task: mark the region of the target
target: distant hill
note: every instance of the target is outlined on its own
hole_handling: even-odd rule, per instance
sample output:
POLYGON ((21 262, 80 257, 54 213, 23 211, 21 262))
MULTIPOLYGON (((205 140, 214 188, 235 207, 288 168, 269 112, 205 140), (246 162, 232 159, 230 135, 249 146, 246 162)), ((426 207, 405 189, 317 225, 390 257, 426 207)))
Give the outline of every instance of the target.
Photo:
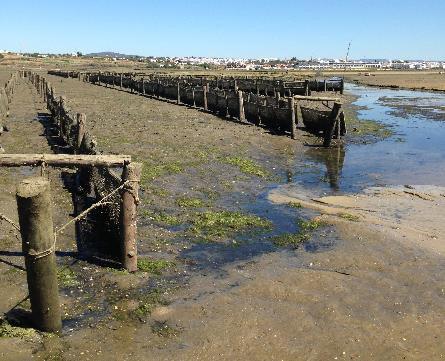
POLYGON ((119 53, 108 51, 104 52, 101 52, 85 54, 84 56, 89 57, 101 57, 120 58, 132 58, 141 57, 137 55, 131 55, 119 53))

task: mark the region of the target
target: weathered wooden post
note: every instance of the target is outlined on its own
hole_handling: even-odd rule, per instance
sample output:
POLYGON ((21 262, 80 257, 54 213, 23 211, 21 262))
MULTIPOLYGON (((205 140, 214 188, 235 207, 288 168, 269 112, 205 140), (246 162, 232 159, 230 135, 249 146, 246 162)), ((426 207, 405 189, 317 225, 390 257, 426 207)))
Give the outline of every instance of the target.
POLYGON ((142 94, 145 95, 145 81, 143 76, 141 80, 142 84, 142 94))
POLYGON ((245 120, 244 103, 243 92, 242 90, 238 90, 238 94, 239 112, 239 120, 241 121, 245 120))
POLYGON ((178 80, 177 85, 177 104, 179 105, 181 101, 180 98, 180 83, 178 80))
POLYGON ((130 272, 138 271, 137 270, 137 207, 139 200, 138 195, 139 185, 142 169, 142 164, 135 162, 125 164, 122 175, 122 181, 127 183, 122 192, 121 224, 122 238, 121 244, 122 266, 130 272))
POLYGON ((86 132, 86 114, 82 113, 77 113, 76 117, 77 119, 77 134, 76 149, 76 153, 79 154, 80 152, 81 145, 86 132))
POLYGON ((309 80, 305 80, 305 96, 309 96, 310 95, 309 84, 309 80))
POLYGON ((324 79, 324 92, 328 91, 327 90, 327 81, 328 80, 324 79))
POLYGON ((208 84, 202 87, 203 91, 203 106, 205 111, 208 111, 208 105, 207 96, 208 88, 208 84))
POLYGON ((276 91, 275 93, 276 105, 279 109, 280 103, 281 95, 279 91, 276 91))
POLYGON ((192 88, 192 101, 193 107, 196 107, 195 94, 195 89, 193 85, 192 88))
POLYGON ((100 79, 101 73, 99 70, 97 77, 97 84, 100 85, 100 79))
POLYGON ((295 101, 293 97, 289 97, 288 100, 289 114, 291 135, 292 139, 296 139, 296 118, 295 105, 295 101))
POLYGON ((344 92, 344 78, 341 79, 340 88, 340 94, 343 94, 344 92))
POLYGON ((120 89, 122 89, 123 83, 123 73, 120 73, 120 89))
POLYGON ((54 242, 54 235, 50 194, 50 183, 46 178, 27 178, 18 185, 16 196, 22 242, 22 247, 25 258, 27 280, 34 326, 41 331, 50 332, 59 332, 62 326, 58 290, 54 242))
POLYGON ((323 146, 328 147, 329 147, 332 140, 333 135, 336 122, 338 122, 338 118, 341 108, 341 103, 335 102, 330 115, 328 121, 324 130, 324 139, 323 146))

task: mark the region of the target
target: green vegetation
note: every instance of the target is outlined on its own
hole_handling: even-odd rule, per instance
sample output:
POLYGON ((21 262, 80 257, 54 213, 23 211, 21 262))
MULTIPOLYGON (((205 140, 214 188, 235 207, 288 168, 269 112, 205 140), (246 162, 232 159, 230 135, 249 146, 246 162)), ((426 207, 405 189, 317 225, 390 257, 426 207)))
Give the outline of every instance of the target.
POLYGON ((236 166, 240 169, 240 171, 246 174, 253 175, 263 178, 265 178, 270 174, 266 170, 252 160, 238 156, 230 156, 222 159, 225 163, 236 166))
POLYGON ((346 124, 349 129, 353 129, 355 135, 373 137, 379 139, 384 139, 389 137, 394 134, 393 130, 385 124, 375 121, 360 119, 358 118, 357 109, 353 106, 347 106, 349 107, 344 107, 344 111, 346 120, 346 124))
POLYGON ((151 181, 161 176, 166 175, 181 173, 184 169, 178 162, 167 163, 155 165, 145 162, 144 161, 141 177, 141 184, 152 182, 151 181))
POLYGON ((197 214, 195 219, 192 221, 193 225, 190 231, 199 236, 205 235, 210 236, 216 236, 221 237, 233 232, 246 230, 252 228, 271 228, 273 223, 260 217, 241 213, 242 212, 222 211, 210 211, 197 214))
POLYGON ((182 223, 180 219, 174 215, 170 215, 166 213, 162 212, 156 213, 148 210, 144 210, 142 213, 142 217, 150 218, 156 222, 161 223, 172 226, 178 225, 182 223))
POLYGON ((154 321, 156 322, 151 326, 152 332, 156 334, 161 337, 173 337, 178 335, 179 332, 180 331, 170 326, 165 322, 154 321))
POLYGON ((27 328, 17 327, 11 325, 6 321, 2 320, 4 321, 0 321, 0 338, 13 338, 32 339, 39 335, 38 334, 37 331, 31 328, 27 328))
POLYGON ((151 194, 157 196, 161 197, 165 197, 169 195, 169 192, 167 190, 160 188, 154 188, 154 187, 149 190, 151 190, 151 194))
POLYGON ((299 244, 306 241, 310 239, 311 235, 311 232, 327 224, 321 220, 314 219, 306 221, 301 220, 298 222, 299 230, 297 233, 286 233, 273 237, 272 238, 272 242, 276 245, 281 247, 290 246, 294 248, 298 248, 299 244))
POLYGON ((203 188, 198 190, 205 195, 209 200, 216 200, 220 195, 217 191, 209 188, 203 188))
POLYGON ((170 261, 160 259, 158 260, 139 259, 137 262, 138 268, 140 271, 147 272, 154 274, 159 275, 165 270, 171 268, 175 266, 175 263, 170 261))
POLYGON ((326 222, 320 220, 314 219, 306 221, 300 220, 298 223, 299 229, 300 227, 300 232, 308 232, 313 231, 322 226, 326 226, 327 225, 326 222))
POLYGON ((67 267, 60 267, 62 268, 58 268, 57 273, 58 282, 60 286, 65 287, 74 287, 80 285, 80 283, 77 278, 77 276, 74 271, 67 267))
POLYGON ((201 199, 195 198, 194 198, 183 197, 176 200, 177 205, 182 208, 197 208, 202 207, 205 205, 203 201, 201 199))
POLYGON ((168 302, 164 298, 160 289, 154 289, 143 295, 139 300, 139 306, 131 313, 137 317, 143 317, 150 314, 156 306, 161 305, 168 305, 168 302))
POLYGON ((351 221, 357 222, 361 219, 360 218, 359 216, 347 213, 341 213, 337 215, 340 216, 338 217, 351 221))
POLYGON ((292 208, 302 208, 302 207, 301 203, 297 202, 289 202, 287 205, 292 208))
POLYGON ((279 235, 272 238, 272 242, 276 245, 282 247, 287 246, 291 246, 295 248, 296 248, 300 245, 299 244, 310 239, 310 235, 307 233, 286 233, 279 235))

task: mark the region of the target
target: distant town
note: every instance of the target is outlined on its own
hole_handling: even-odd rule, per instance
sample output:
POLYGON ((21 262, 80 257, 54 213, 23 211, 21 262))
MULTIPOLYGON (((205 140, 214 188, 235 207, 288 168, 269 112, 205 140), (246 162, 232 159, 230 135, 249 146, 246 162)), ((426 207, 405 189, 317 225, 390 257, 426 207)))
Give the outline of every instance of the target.
POLYGON ((174 57, 161 57, 149 56, 129 55, 112 52, 108 52, 85 54, 79 52, 63 54, 20 53, 4 50, 0 50, 0 59, 8 55, 20 57, 50 58, 69 57, 76 57, 102 59, 112 62, 123 61, 136 61, 144 63, 153 68, 174 68, 178 69, 193 68, 201 68, 206 69, 221 68, 247 70, 340 70, 366 70, 379 69, 412 70, 445 69, 445 61, 412 60, 394 59, 361 59, 357 60, 321 58, 301 59, 294 57, 286 59, 272 58, 251 59, 241 58, 201 57, 196 56, 174 57))

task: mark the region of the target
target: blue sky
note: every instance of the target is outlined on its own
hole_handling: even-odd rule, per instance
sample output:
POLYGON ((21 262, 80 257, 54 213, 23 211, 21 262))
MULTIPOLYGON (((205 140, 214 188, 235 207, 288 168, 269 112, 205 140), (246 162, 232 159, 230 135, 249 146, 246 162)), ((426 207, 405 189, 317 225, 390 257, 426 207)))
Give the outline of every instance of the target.
POLYGON ((50 0, 15 0, 2 1, 0 19, 0 49, 29 52, 64 52, 81 51, 85 53, 100 51, 115 51, 130 54, 163 56, 188 55, 234 57, 345 57, 348 42, 352 41, 350 58, 445 59, 445 0, 320 0, 316 1, 300 0, 194 0, 107 0, 54 1, 50 0))

